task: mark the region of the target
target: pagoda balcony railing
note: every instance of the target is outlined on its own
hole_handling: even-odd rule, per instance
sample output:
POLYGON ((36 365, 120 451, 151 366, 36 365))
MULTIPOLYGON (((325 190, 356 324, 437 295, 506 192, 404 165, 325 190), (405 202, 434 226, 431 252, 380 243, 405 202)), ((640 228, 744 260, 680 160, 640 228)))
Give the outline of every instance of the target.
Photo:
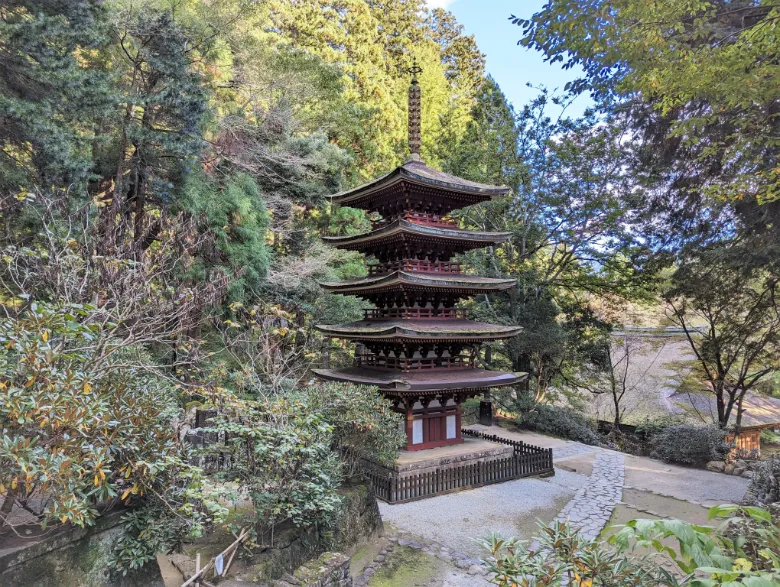
POLYGON ((459 262, 443 261, 410 260, 406 260, 397 262, 374 264, 368 265, 367 268, 369 275, 379 275, 395 271, 402 271, 432 273, 452 273, 457 274, 461 273, 461 265, 459 262))
POLYGON ((372 229, 375 230, 393 222, 398 218, 402 218, 406 220, 417 224, 449 228, 458 226, 457 221, 447 216, 421 212, 411 211, 407 211, 402 214, 372 222, 372 229))
POLYGON ((450 308, 439 309, 429 308, 382 308, 378 309, 364 309, 364 319, 368 320, 393 319, 466 319, 466 311, 462 309, 450 308))
POLYGON ((362 354, 355 357, 357 366, 363 366, 368 367, 403 371, 449 369, 475 369, 475 357, 467 355, 459 355, 451 357, 433 358, 414 358, 392 357, 370 354, 362 354))

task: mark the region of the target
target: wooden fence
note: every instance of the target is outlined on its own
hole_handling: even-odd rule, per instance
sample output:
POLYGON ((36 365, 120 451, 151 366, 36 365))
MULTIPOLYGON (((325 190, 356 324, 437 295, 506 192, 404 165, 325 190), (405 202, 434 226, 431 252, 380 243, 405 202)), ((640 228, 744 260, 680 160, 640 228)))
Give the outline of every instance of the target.
POLYGON ((389 503, 401 503, 456 491, 529 476, 553 474, 552 449, 545 449, 500 437, 464 429, 462 433, 512 446, 514 450, 512 456, 501 457, 488 461, 478 461, 434 470, 401 472, 375 463, 365 463, 365 473, 377 497, 389 503))

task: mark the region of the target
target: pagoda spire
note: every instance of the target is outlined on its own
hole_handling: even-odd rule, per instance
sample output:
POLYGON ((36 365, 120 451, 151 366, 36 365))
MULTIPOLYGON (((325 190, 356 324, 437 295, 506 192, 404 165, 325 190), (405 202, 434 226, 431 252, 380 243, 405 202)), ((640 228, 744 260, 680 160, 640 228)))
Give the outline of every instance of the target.
POLYGON ((416 56, 413 61, 413 65, 406 71, 412 75, 411 83, 408 92, 408 143, 410 151, 410 155, 409 160, 417 161, 421 161, 420 153, 421 139, 421 89, 416 75, 422 72, 422 68, 417 65, 416 56))

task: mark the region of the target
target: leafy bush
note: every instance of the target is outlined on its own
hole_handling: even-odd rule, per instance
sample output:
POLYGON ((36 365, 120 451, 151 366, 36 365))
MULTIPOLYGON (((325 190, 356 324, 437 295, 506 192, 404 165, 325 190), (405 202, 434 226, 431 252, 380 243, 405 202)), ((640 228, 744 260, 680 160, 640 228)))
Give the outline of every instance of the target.
POLYGON ((589 540, 583 538, 566 523, 539 524, 540 532, 533 540, 539 545, 532 549, 525 542, 494 535, 480 542, 492 555, 485 563, 494 575, 493 582, 502 587, 558 587, 562 585, 574 585, 652 587, 662 586, 675 587, 771 587, 780 581, 780 531, 775 512, 752 507, 727 505, 710 508, 709 519, 728 517, 719 527, 695 525, 679 520, 662 519, 630 521, 609 539, 610 548, 601 539, 589 540), (667 571, 668 556, 683 574, 667 571), (650 553, 640 556, 632 550, 638 546, 649 549, 650 553))
POLYGON ((569 439, 591 445, 600 446, 602 442, 602 438, 597 432, 594 425, 582 414, 572 409, 548 404, 536 404, 529 394, 519 394, 512 409, 519 414, 516 420, 517 424, 540 432, 569 439))
POLYGON ((298 395, 312 413, 320 413, 332 428, 331 448, 339 455, 345 476, 351 476, 359 470, 362 458, 386 464, 392 463, 398 455, 399 447, 405 443, 405 433, 402 427, 402 416, 392 411, 390 402, 383 398, 374 388, 340 383, 328 383, 311 386, 298 390, 298 395))
POLYGON ((219 455, 228 467, 217 476, 237 483, 240 490, 248 492, 255 508, 255 527, 259 536, 273 542, 275 527, 289 520, 301 527, 328 523, 340 500, 338 490, 344 478, 356 472, 361 458, 370 457, 376 460, 391 460, 396 456, 402 437, 398 416, 391 411, 389 404, 371 389, 357 386, 331 384, 306 387, 290 392, 242 397, 220 387, 208 393, 210 403, 219 411, 213 425, 203 430, 228 439, 206 450, 219 455))
POLYGON ((725 432, 714 426, 697 426, 684 424, 666 427, 651 438, 651 457, 663 460, 667 462, 691 466, 703 467, 708 461, 717 460, 722 460, 728 452, 729 446, 724 442, 725 432))
MULTIPOLYGON (((185 537, 198 534, 210 517, 199 507, 205 503, 201 471, 188 464, 186 451, 179 443, 170 419, 178 412, 175 391, 166 378, 156 374, 147 355, 134 346, 123 346, 116 327, 102 310, 87 305, 30 303, 28 309, 0 322, 0 489, 5 515, 15 506, 23 508, 37 517, 43 525, 69 522, 77 526, 91 526, 98 515, 98 505, 119 499, 131 506, 154 507, 156 526, 140 532, 134 543, 130 534, 115 556, 115 569, 137 568, 152 559, 158 550, 166 550, 185 537)), ((11 523, 2 515, 0 522, 11 523)))
POLYGON ((169 420, 176 410, 171 386, 161 377, 132 366, 133 348, 117 349, 111 345, 111 326, 95 308, 73 304, 53 305, 32 302, 28 310, 17 317, 0 320, 0 421, 2 428, 0 447, 0 494, 24 507, 34 495, 41 499, 42 509, 33 511, 46 524, 53 521, 70 522, 78 526, 91 525, 97 514, 96 504, 117 497, 126 500, 148 493, 182 454, 169 420))
POLYGON ((643 422, 636 424, 636 434, 649 438, 670 427, 685 423, 682 417, 669 414, 664 414, 659 416, 647 417, 643 422))
POLYGON ((761 462, 754 471, 749 489, 749 493, 758 504, 770 504, 780 502, 780 459, 773 458, 768 460, 761 462))
POLYGON ((505 539, 495 534, 479 542, 491 553, 491 558, 485 561, 489 571, 496 574, 493 582, 501 587, 556 587, 562 585, 630 585, 636 587, 648 587, 662 585, 675 585, 673 575, 654 565, 646 558, 629 558, 621 551, 605 548, 602 541, 585 539, 567 523, 556 521, 549 525, 539 523, 540 532, 533 540, 539 544, 536 548, 530 548, 526 542, 511 538, 505 539))
POLYGON ((638 544, 669 556, 686 575, 672 585, 689 585, 693 587, 738 586, 755 587, 772 587, 780 583, 780 527, 770 511, 754 507, 742 507, 735 505, 721 505, 709 509, 709 519, 728 518, 717 527, 694 525, 678 520, 659 519, 649 520, 632 520, 617 533, 610 537, 609 542, 624 553, 638 544), (667 547, 668 539, 676 540, 676 548, 667 547), (699 579, 704 573, 710 577, 699 579))

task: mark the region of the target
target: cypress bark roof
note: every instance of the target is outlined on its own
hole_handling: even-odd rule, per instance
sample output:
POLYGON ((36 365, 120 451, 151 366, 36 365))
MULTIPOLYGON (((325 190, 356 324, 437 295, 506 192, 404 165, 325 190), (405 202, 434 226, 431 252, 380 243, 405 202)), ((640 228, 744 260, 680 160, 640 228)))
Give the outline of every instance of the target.
POLYGON ((479 369, 400 371, 374 369, 367 367, 352 367, 345 369, 336 370, 326 369, 314 369, 313 372, 322 379, 366 385, 378 386, 381 391, 407 392, 412 393, 439 392, 443 390, 456 392, 511 385, 521 382, 528 375, 524 373, 512 373, 479 369))
POLYGON ((411 159, 399 167, 379 178, 352 189, 329 196, 330 201, 337 204, 373 211, 388 204, 388 199, 404 199, 418 188, 434 188, 449 200, 451 205, 444 205, 445 212, 489 200, 494 197, 506 195, 509 191, 509 187, 484 184, 463 179, 429 167, 423 161, 411 159), (407 189, 393 189, 400 185, 407 189))
POLYGON ((509 241, 512 233, 506 232, 490 232, 427 226, 400 218, 380 228, 367 233, 351 236, 323 237, 324 241, 338 248, 370 253, 375 249, 390 246, 397 246, 402 243, 435 239, 437 243, 441 243, 459 251, 464 251, 476 248, 480 248, 509 241))
POLYGON ((453 273, 421 273, 402 271, 395 271, 384 275, 378 275, 340 282, 320 282, 320 286, 327 290, 337 293, 349 295, 361 295, 382 292, 400 291, 406 289, 444 290, 466 296, 509 289, 515 285, 515 279, 500 279, 453 273))
POLYGON ((517 335, 522 331, 522 327, 491 324, 462 319, 395 319, 391 320, 365 320, 339 325, 316 325, 319 331, 334 337, 362 340, 385 340, 392 339, 415 340, 472 340, 477 341, 506 339, 517 335))

